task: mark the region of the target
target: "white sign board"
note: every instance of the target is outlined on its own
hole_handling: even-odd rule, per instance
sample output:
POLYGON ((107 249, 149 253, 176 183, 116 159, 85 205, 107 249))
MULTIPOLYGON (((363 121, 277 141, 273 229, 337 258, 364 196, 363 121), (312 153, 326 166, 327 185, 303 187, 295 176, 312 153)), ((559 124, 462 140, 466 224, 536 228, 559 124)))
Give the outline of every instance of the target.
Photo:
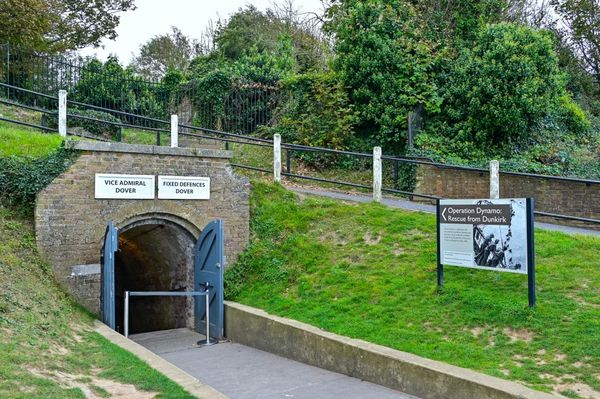
POLYGON ((483 269, 491 269, 526 274, 528 266, 528 219, 526 207, 526 199, 487 199, 483 200, 439 200, 439 239, 441 264, 483 269))
POLYGON ((95 174, 95 199, 154 199, 155 195, 155 175, 133 175, 111 174, 95 174))
POLYGON ((158 176, 158 199, 165 199, 198 200, 205 200, 210 199, 210 177, 178 176, 158 176))

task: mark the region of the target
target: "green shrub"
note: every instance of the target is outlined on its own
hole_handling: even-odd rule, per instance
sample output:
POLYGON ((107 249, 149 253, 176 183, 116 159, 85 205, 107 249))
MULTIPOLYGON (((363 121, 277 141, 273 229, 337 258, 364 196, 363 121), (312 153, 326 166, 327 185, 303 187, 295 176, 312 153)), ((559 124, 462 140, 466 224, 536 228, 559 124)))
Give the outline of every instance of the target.
POLYGON ((24 157, 13 156, 9 157, 0 157, 0 200, 4 205, 30 212, 34 209, 36 194, 52 182, 55 178, 66 170, 72 163, 76 156, 74 152, 61 147, 57 150, 49 154, 42 157, 33 159, 24 157))
MULTIPOLYGON (((559 106, 561 97, 565 94, 565 78, 559 68, 552 35, 547 32, 513 24, 503 23, 487 26, 480 31, 474 49, 464 49, 452 64, 450 70, 438 85, 444 88, 442 118, 447 124, 445 131, 446 147, 460 146, 464 143, 472 143, 476 152, 491 155, 506 155, 525 149, 530 143, 531 135, 545 116, 559 106)), ((457 148, 462 155, 466 153, 457 148)))
MULTIPOLYGON (((69 117, 67 124, 69 128, 80 128, 93 135, 100 136, 111 139, 115 139, 119 133, 120 128, 117 124, 122 122, 117 118, 109 113, 93 110, 81 110, 74 108, 70 108, 68 111, 69 114, 78 115, 88 118, 96 119, 95 121, 73 117, 69 117), (111 123, 104 123, 100 121, 105 121, 111 123)), ((47 125, 51 128, 58 128, 58 121, 56 115, 52 115, 47 118, 47 125)))

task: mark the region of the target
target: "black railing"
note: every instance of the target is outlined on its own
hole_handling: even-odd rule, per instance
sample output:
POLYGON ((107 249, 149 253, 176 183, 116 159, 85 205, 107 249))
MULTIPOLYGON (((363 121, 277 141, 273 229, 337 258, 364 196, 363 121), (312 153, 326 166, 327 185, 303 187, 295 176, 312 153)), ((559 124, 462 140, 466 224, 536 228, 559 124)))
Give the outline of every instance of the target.
MULTIPOLYGON (((335 163, 343 158, 352 166, 348 169, 360 173, 370 182, 373 155, 369 153, 341 150, 287 143, 282 143, 281 147, 285 155, 285 167, 281 175, 291 178, 362 190, 372 190, 372 185, 359 181, 350 181, 323 176, 324 172, 345 170, 335 163), (328 166, 309 169, 312 173, 304 173, 305 164, 313 163, 317 165, 330 162, 328 166), (293 160, 296 160, 296 167, 303 167, 294 171, 293 160), (308 153, 314 159, 304 159, 308 153)), ((170 134, 170 130, 156 126, 170 126, 170 121, 128 113, 74 101, 67 102, 79 110, 91 109, 108 113, 121 119, 116 122, 94 118, 69 112, 67 115, 70 120, 76 119, 143 131, 156 135, 156 144, 161 145, 161 134, 170 134)), ((481 173, 490 173, 487 169, 465 166, 444 164, 421 158, 382 156, 382 162, 387 160, 388 167, 384 167, 384 183, 381 191, 411 198, 415 197, 430 200, 440 199, 439 196, 399 188, 399 166, 404 165, 424 165, 453 170, 463 170, 481 173)), ((252 146, 273 149, 273 140, 201 127, 181 122, 178 126, 180 136, 223 142, 226 149, 231 144, 252 146)), ((573 182, 588 185, 599 185, 600 181, 596 180, 508 171, 501 171, 502 174, 573 182)), ((232 163, 233 167, 264 173, 273 174, 272 154, 269 150, 267 157, 269 166, 241 163, 236 160, 232 163)), ((600 224, 598 219, 540 211, 535 212, 539 216, 595 224, 600 224)), ((55 114, 57 110, 22 104, 14 100, 0 99, 3 104, 45 114, 55 114)), ((0 82, 0 87, 9 87, 13 92, 21 91, 33 97, 38 96, 45 99, 57 100, 57 97, 0 82)), ((56 132, 56 129, 28 122, 15 120, 10 118, 0 117, 0 121, 8 122, 42 130, 56 132)), ((96 136, 91 138, 107 141, 111 138, 96 136)), ((123 136, 119 135, 111 139, 119 142, 123 136)))

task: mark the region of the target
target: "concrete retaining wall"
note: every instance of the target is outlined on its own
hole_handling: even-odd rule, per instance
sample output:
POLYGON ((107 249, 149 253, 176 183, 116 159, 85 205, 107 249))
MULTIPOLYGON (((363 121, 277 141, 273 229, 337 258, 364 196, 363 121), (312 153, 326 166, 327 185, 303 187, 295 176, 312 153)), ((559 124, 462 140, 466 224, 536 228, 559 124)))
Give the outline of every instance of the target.
POLYGON ((236 303, 225 302, 225 335, 233 341, 305 363, 365 380, 426 399, 556 399, 556 396, 534 391, 521 385, 489 376, 469 370, 449 365, 378 345, 329 333, 309 325, 292 320, 270 315, 264 311, 236 303))

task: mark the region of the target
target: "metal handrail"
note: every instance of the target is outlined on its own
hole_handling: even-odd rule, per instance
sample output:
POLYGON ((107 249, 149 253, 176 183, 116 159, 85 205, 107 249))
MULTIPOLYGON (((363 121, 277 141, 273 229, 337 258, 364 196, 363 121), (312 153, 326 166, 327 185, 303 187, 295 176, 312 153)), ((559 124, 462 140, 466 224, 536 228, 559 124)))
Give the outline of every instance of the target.
POLYGON ((124 306, 124 336, 129 337, 129 298, 132 296, 150 296, 185 297, 194 297, 205 296, 206 300, 205 302, 206 326, 206 345, 210 345, 210 305, 209 290, 207 286, 205 291, 125 291, 124 306))

